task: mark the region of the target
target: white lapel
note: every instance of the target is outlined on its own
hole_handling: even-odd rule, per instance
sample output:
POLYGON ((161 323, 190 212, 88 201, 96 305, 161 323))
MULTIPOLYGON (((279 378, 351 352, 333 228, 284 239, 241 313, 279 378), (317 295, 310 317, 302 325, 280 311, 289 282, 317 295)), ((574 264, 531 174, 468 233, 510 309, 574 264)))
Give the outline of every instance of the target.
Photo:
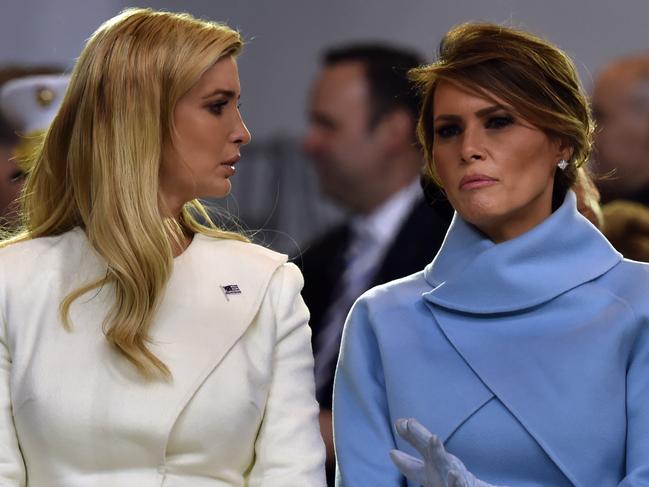
POLYGON ((196 391, 243 335, 255 317, 272 276, 276 269, 286 261, 286 257, 255 245, 227 240, 217 240, 197 234, 191 248, 175 264, 173 275, 169 282, 165 299, 159 311, 154 340, 155 351, 169 368, 173 376, 173 386, 167 399, 168 427, 169 433, 177 418, 196 391))

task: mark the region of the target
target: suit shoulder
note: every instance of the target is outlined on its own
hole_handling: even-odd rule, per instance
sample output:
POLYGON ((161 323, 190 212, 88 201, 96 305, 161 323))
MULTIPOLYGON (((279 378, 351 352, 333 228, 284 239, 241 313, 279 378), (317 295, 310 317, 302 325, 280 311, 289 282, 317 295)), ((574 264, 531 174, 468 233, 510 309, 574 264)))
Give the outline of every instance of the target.
POLYGON ((54 236, 42 237, 16 242, 0 248, 0 267, 9 271, 16 266, 23 273, 32 263, 42 267, 45 261, 59 260, 70 254, 70 252, 82 245, 83 233, 81 229, 76 228, 62 234, 54 236))
POLYGON ((216 260, 220 265, 237 266, 241 266, 248 269, 253 268, 263 269, 265 268, 274 269, 286 263, 288 259, 286 255, 272 250, 257 244, 233 239, 217 238, 199 234, 194 237, 201 240, 199 245, 201 257, 207 262, 211 260, 216 260))
POLYGON ((345 336, 357 338, 348 339, 349 343, 359 343, 365 341, 358 336, 365 336, 374 335, 378 341, 383 341, 381 337, 392 336, 393 331, 399 333, 408 328, 412 318, 419 313, 422 305, 422 294, 430 290, 430 286, 425 280, 422 271, 372 288, 363 294, 355 303, 345 324, 345 336))
POLYGON ((641 286, 647 291, 649 290, 646 286, 649 286, 649 263, 639 262, 624 258, 621 261, 602 276, 605 282, 611 282, 612 285, 628 283, 629 287, 634 286, 634 287, 641 286))
POLYGON ((637 273, 638 276, 645 276, 645 278, 649 279, 649 263, 642 262, 636 261, 629 259, 625 258, 621 260, 618 266, 621 271, 626 272, 630 272, 637 273))
POLYGON ((631 307, 636 315, 649 317, 649 302, 646 298, 649 293, 649 264, 626 259, 622 259, 619 263, 595 281, 595 284, 606 289, 611 294, 631 307))
POLYGON ((388 282, 374 287, 365 292, 359 299, 364 302, 367 306, 380 308, 398 306, 408 305, 420 299, 422 294, 432 288, 426 281, 424 277, 424 271, 422 270, 413 274, 397 279, 388 282))

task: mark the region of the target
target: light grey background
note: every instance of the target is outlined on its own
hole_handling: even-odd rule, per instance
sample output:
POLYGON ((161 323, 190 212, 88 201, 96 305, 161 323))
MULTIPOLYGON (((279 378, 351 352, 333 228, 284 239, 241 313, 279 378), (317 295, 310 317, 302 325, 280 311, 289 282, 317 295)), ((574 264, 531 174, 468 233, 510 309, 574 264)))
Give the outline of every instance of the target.
POLYGON ((469 20, 487 20, 512 23, 544 36, 562 47, 575 59, 586 87, 590 86, 591 73, 616 56, 649 49, 649 0, 544 0, 399 0, 320 0, 143 0, 136 2, 120 0, 0 0, 0 64, 11 62, 56 62, 69 67, 79 53, 85 40, 102 22, 128 6, 148 6, 154 8, 188 12, 201 17, 224 21, 242 31, 248 43, 240 62, 243 93, 243 113, 256 141, 278 134, 296 136, 304 132, 304 103, 309 84, 318 66, 318 56, 322 46, 353 39, 386 39, 419 49, 427 58, 431 59, 441 35, 452 25, 469 20))

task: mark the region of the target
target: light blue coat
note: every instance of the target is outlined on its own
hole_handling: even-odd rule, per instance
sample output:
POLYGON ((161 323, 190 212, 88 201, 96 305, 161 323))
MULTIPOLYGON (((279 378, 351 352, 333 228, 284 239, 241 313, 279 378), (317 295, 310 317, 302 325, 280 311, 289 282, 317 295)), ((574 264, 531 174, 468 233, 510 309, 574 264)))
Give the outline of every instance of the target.
POLYGON ((623 260, 602 235, 576 211, 574 194, 570 191, 563 205, 541 224, 517 238, 497 245, 456 215, 439 254, 423 272, 370 290, 356 302, 346 324, 334 390, 334 429, 339 472, 338 487, 391 487, 407 485, 388 457, 389 450, 396 447, 414 455, 414 450, 397 438, 392 425, 397 418, 414 417, 442 439, 451 453, 456 453, 479 478, 498 485, 564 487, 649 486, 649 265, 623 260))

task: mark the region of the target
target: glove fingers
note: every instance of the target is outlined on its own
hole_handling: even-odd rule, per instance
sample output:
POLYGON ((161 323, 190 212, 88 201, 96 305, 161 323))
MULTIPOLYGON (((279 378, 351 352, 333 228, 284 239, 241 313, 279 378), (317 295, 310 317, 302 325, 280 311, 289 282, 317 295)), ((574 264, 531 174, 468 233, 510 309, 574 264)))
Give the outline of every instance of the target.
POLYGON ((448 487, 469 487, 466 478, 456 470, 451 470, 448 475, 447 480, 448 487))
POLYGON ((416 484, 425 485, 426 483, 426 475, 424 463, 420 460, 398 450, 391 450, 390 455, 391 459, 403 475, 416 484))
POLYGON ((425 460, 434 464, 435 464, 440 471, 447 472, 452 466, 452 461, 453 457, 447 453, 440 439, 436 435, 431 435, 428 442, 424 456, 425 460))
POLYGON ((428 449, 429 441, 435 436, 427 430, 424 426, 419 423, 416 419, 411 418, 409 419, 398 419, 395 424, 397 432, 401 437, 409 443, 425 458, 428 449))

